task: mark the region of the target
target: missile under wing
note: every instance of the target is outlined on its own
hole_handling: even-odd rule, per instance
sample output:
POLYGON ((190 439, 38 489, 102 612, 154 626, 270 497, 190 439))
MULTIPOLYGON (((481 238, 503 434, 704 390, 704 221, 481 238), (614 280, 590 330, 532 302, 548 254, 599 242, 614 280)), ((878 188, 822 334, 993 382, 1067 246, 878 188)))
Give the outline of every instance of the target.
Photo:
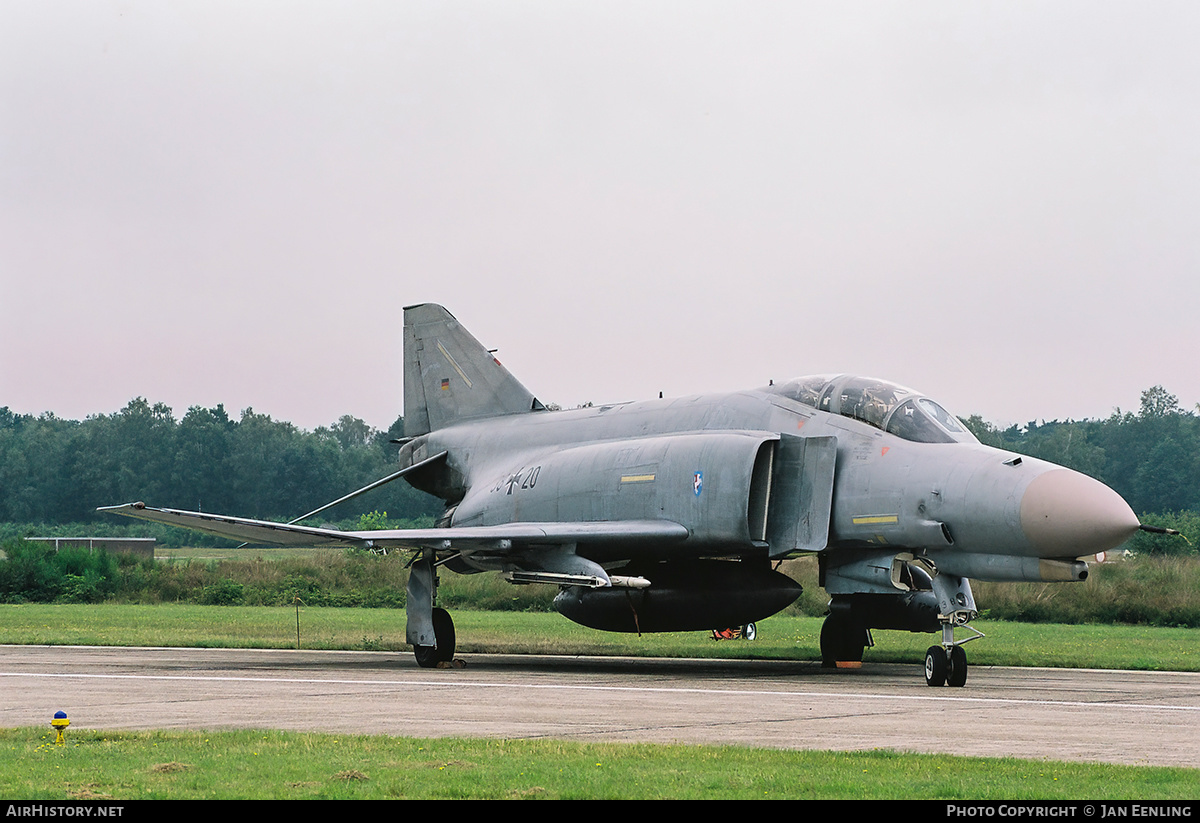
POLYGON ((730 394, 706 395, 550 411, 440 305, 420 304, 404 309, 404 436, 396 475, 446 502, 437 529, 349 532, 128 504, 105 510, 250 541, 290 545, 350 545, 406 548, 416 552, 408 586, 408 637, 422 666, 440 665, 454 657, 453 621, 435 602, 440 569, 460 573, 498 571, 514 583, 549 583, 561 587, 554 605, 565 617, 596 629, 627 632, 703 630, 750 623, 780 611, 797 598, 801 587, 775 568, 782 558, 815 553, 831 608, 820 635, 823 662, 831 666, 861 661, 872 627, 941 633, 925 658, 929 685, 963 685, 968 670, 963 645, 977 611, 969 580, 1083 580, 1088 558, 1124 543, 1140 525, 1121 497, 1096 480, 1053 464, 984 446, 936 401, 892 382, 851 375, 819 375, 730 394))

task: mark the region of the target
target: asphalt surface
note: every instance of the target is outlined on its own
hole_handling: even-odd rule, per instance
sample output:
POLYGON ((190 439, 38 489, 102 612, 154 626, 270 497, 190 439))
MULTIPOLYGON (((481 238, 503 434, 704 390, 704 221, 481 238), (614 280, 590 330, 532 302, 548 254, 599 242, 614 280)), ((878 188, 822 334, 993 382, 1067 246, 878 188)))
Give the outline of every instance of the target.
POLYGON ((1053 669, 972 667, 965 688, 928 688, 918 665, 866 664, 859 670, 830 671, 808 662, 719 661, 467 654, 464 669, 420 670, 410 655, 393 653, 151 648, 0 646, 0 726, 47 725, 56 710, 67 712, 73 729, 188 729, 261 728, 418 736, 473 736, 749 745, 774 748, 849 750, 889 749, 901 751, 1200 767, 1200 674, 1053 669))

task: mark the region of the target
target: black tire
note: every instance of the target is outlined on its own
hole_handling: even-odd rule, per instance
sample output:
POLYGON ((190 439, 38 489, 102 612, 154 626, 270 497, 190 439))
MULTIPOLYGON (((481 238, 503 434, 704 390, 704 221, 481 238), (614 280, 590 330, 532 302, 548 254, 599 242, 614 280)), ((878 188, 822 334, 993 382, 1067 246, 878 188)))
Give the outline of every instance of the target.
POLYGON ((742 626, 742 636, 745 640, 752 641, 756 639, 756 624, 752 622, 742 626))
POLYGON ((965 684, 967 677, 967 661, 965 652, 961 646, 954 646, 950 649, 948 662, 949 668, 946 678, 947 685, 954 687, 961 687, 965 684))
POLYGON ((927 651, 925 661, 925 674, 927 685, 934 687, 940 687, 944 685, 949 671, 949 661, 946 651, 940 646, 931 646, 927 651))
POLYGON ((823 623, 820 635, 820 648, 823 668, 835 668, 837 659, 836 638, 838 633, 837 628, 828 617, 823 623))
POLYGON ((456 638, 452 619, 446 610, 439 608, 434 608, 432 614, 432 621, 437 646, 414 646, 414 653, 419 667, 426 668, 435 668, 440 663, 453 661, 456 638))
POLYGON ((828 618, 823 622, 820 639, 823 668, 835 668, 838 662, 862 662, 864 649, 867 645, 867 630, 840 620, 832 620, 828 618))

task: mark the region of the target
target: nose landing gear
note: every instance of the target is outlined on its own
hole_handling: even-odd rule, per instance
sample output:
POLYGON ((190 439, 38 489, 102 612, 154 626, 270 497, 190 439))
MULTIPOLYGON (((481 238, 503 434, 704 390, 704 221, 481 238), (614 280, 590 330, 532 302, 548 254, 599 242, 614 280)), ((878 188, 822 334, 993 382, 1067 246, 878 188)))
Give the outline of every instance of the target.
POLYGON ((962 644, 985 635, 968 626, 962 627, 974 632, 973 636, 961 640, 956 643, 953 638, 953 626, 947 622, 943 627, 943 644, 932 646, 927 650, 925 658, 925 677, 928 686, 937 687, 945 685, 958 688, 965 684, 967 677, 967 659, 962 644))
POLYGON ((936 573, 932 580, 932 587, 938 602, 938 619, 941 625, 942 641, 940 645, 930 646, 925 655, 925 674, 927 685, 934 687, 946 685, 959 688, 965 684, 967 677, 967 660, 962 644, 984 635, 967 625, 978 614, 969 582, 966 578, 936 573), (954 638, 955 625, 972 632, 972 636, 956 642, 954 638))

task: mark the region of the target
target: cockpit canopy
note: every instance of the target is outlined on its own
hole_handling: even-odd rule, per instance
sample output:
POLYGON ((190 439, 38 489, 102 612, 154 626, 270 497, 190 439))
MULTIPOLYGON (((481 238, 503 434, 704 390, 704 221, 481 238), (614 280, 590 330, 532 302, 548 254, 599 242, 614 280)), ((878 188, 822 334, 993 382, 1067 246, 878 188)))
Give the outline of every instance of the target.
POLYGON ((789 382, 769 387, 766 391, 783 396, 817 409, 858 420, 910 441, 926 443, 979 442, 953 415, 934 401, 910 389, 888 381, 853 375, 817 375, 798 378, 789 382))

